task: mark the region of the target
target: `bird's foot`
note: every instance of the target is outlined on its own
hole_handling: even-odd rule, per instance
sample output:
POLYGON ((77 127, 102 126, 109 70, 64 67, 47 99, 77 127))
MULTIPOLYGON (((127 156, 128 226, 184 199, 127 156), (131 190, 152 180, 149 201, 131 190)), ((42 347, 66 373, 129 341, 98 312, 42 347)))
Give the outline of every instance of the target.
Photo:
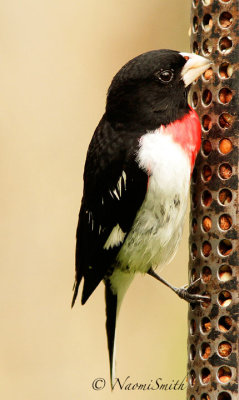
POLYGON ((199 302, 203 303, 206 302, 210 302, 210 297, 205 295, 201 295, 194 293, 192 293, 192 290, 195 290, 195 286, 200 280, 200 278, 198 278, 198 279, 194 281, 189 285, 184 285, 184 286, 179 288, 175 288, 175 293, 181 298, 190 303, 194 303, 199 302))
POLYGON ((196 293, 194 293, 196 284, 199 283, 200 279, 201 278, 199 278, 191 283, 190 285, 186 285, 182 287, 178 288, 173 286, 163 279, 163 278, 156 274, 156 273, 151 267, 148 272, 148 274, 161 282, 172 290, 181 298, 185 300, 190 303, 198 303, 196 302, 205 303, 209 303, 210 301, 210 297, 205 295, 200 295, 196 293))

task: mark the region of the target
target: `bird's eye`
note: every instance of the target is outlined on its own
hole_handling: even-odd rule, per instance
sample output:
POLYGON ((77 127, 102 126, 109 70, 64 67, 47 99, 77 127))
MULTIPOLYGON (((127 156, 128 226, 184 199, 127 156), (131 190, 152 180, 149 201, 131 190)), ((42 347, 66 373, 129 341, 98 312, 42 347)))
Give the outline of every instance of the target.
POLYGON ((155 74, 157 78, 163 82, 167 83, 171 81, 173 78, 173 72, 170 70, 164 70, 160 71, 155 74))

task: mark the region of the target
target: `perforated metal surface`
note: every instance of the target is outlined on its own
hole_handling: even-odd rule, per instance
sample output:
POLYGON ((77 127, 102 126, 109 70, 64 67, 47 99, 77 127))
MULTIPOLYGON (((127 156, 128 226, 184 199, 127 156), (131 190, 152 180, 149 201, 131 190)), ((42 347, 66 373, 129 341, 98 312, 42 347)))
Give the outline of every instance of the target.
POLYGON ((213 62, 212 69, 207 71, 192 87, 191 96, 192 105, 200 116, 202 127, 202 147, 196 162, 191 189, 192 200, 189 275, 190 281, 201 277, 199 288, 200 293, 209 293, 212 302, 189 307, 188 364, 188 383, 187 400, 222 400, 239 399, 238 388, 239 328, 238 322, 239 304, 238 217, 238 144, 239 122, 239 0, 193 0, 191 20, 191 46, 194 52, 210 58, 213 62))

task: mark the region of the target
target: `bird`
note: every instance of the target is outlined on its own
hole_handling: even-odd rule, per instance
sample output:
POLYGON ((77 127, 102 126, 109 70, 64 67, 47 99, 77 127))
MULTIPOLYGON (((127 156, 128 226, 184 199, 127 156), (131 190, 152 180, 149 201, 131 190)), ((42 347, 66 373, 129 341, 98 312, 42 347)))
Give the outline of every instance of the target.
POLYGON ((193 294, 191 289, 194 282, 187 287, 177 288, 166 281, 155 272, 155 268, 169 263, 175 255, 181 238, 191 177, 196 157, 201 145, 201 127, 198 115, 188 104, 188 95, 191 84, 210 67, 210 63, 208 59, 196 54, 180 52, 176 50, 162 49, 145 52, 137 56, 125 64, 114 77, 107 92, 105 112, 94 133, 88 148, 83 176, 84 182, 83 194, 76 233, 75 274, 74 292, 72 302, 73 308, 82 278, 84 282, 81 301, 83 306, 102 280, 105 286, 106 325, 110 370, 110 381, 112 390, 115 378, 115 343, 116 323, 124 296, 136 273, 149 274, 169 287, 182 298, 190 302, 205 300, 205 296, 193 294))

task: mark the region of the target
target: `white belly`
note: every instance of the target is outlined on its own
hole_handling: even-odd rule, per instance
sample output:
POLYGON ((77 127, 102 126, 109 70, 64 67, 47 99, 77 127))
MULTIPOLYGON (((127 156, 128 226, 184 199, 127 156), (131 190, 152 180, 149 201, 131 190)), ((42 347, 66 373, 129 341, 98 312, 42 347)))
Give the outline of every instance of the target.
POLYGON ((186 154, 179 144, 175 143, 170 135, 163 134, 161 129, 142 136, 140 149, 138 157, 139 166, 150 174, 147 193, 144 201, 137 215, 131 230, 127 238, 118 255, 118 260, 120 269, 134 271, 147 272, 150 267, 155 267, 169 262, 175 254, 182 234, 183 224, 186 209, 190 178, 190 167, 189 160, 186 154))

